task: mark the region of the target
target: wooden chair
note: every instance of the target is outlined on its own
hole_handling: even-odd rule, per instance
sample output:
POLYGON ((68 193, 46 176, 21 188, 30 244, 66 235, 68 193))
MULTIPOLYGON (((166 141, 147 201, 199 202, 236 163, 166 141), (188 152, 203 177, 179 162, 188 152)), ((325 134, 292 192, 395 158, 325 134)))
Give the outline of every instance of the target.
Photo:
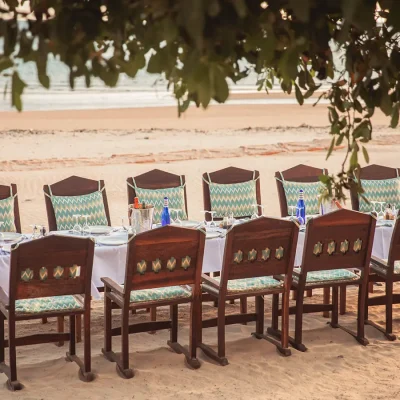
POLYGON ((289 303, 289 295, 296 252, 298 233, 298 228, 294 222, 263 217, 233 227, 227 234, 222 272, 220 279, 214 279, 204 274, 202 275, 203 285, 203 290, 213 297, 218 300, 218 317, 202 321, 202 328, 218 326, 218 348, 217 353, 201 341, 201 332, 199 332, 199 346, 205 354, 222 365, 228 364, 225 354, 225 326, 243 322, 256 321, 256 331, 253 335, 257 338, 271 341, 283 355, 291 355, 288 347, 289 303), (273 294, 272 325, 274 331, 278 329, 278 311, 279 295, 282 295, 282 330, 281 343, 272 337, 264 334, 264 295, 273 294), (255 313, 225 315, 225 301, 237 298, 246 298, 254 295, 256 299, 256 306, 255 313), (284 275, 284 280, 274 279, 277 275, 284 275))
POLYGON ((14 196, 14 220, 17 233, 21 233, 21 226, 19 208, 17 190, 17 186, 14 184, 12 184, 7 186, 5 185, 0 185, 0 200, 3 200, 11 196, 14 196))
POLYGON ((291 168, 284 171, 277 171, 275 174, 276 181, 279 201, 280 205, 281 217, 285 217, 290 215, 284 188, 282 182, 282 178, 287 181, 308 183, 319 182, 319 177, 329 172, 325 169, 321 169, 308 166, 303 164, 300 164, 296 166, 291 168))
MULTIPOLYGON (((329 214, 312 219, 308 223, 301 268, 293 271, 293 286, 299 292, 296 301, 296 306, 289 309, 290 314, 295 314, 295 338, 288 338, 293 347, 301 351, 307 351, 302 339, 302 322, 304 313, 314 313, 322 311, 332 311, 331 326, 335 328, 341 328, 353 336, 359 342, 364 345, 368 345, 368 340, 364 336, 364 328, 366 297, 368 282, 369 268, 376 221, 372 216, 344 209, 340 209, 329 214), (359 286, 357 322, 357 331, 354 332, 338 324, 338 288, 342 285, 355 285, 359 286), (316 289, 317 288, 332 287, 332 304, 304 304, 303 293, 308 288, 316 289), (350 268, 360 270, 361 275, 349 271, 350 268)), ((269 333, 279 335, 276 331, 270 330, 269 333)))
POLYGON ((380 282, 385 282, 385 294, 372 297, 371 298, 367 292, 367 305, 365 319, 367 324, 373 326, 385 335, 390 340, 395 340, 397 336, 393 334, 393 304, 400 304, 400 294, 393 294, 394 283, 400 281, 400 219, 398 217, 396 222, 391 241, 388 260, 379 259, 378 257, 372 256, 371 261, 371 266, 369 278, 369 283, 380 282), (386 313, 384 328, 372 321, 368 319, 368 308, 380 305, 385 305, 386 313))
POLYGON ((86 195, 101 190, 103 198, 105 211, 108 224, 111 227, 111 222, 106 192, 104 182, 103 180, 98 181, 79 177, 77 176, 72 176, 51 185, 45 185, 43 187, 45 195, 45 201, 48 219, 49 231, 57 231, 57 226, 55 214, 50 195, 49 186, 51 187, 52 194, 56 196, 75 196, 86 195))
MULTIPOLYGON (((319 177, 324 174, 328 174, 328 170, 313 167, 302 164, 300 164, 284 171, 276 171, 275 176, 281 213, 281 217, 286 217, 290 214, 282 179, 292 182, 299 182, 310 183, 319 182, 319 177)), ((341 301, 340 305, 341 309, 341 314, 345 314, 346 306, 346 290, 344 287, 341 291, 341 301)), ((327 288, 324 294, 326 303, 329 303, 330 299, 330 289, 327 288)), ((312 296, 312 292, 310 289, 306 294, 308 298, 312 296)), ((293 299, 296 299, 296 293, 294 290, 293 295, 293 299)), ((329 318, 329 313, 325 313, 324 316, 329 318)))
POLYGON ((93 240, 81 238, 62 237, 54 235, 24 243, 13 245, 11 254, 9 295, 0 287, 0 371, 6 374, 8 378, 7 385, 10 390, 19 390, 23 387, 17 378, 16 355, 16 346, 20 346, 51 342, 69 341, 69 351, 67 355, 67 360, 76 362, 79 366, 79 376, 81 380, 88 382, 94 379, 91 369, 90 330, 90 318, 91 282, 94 248, 93 240), (56 333, 38 334, 20 337, 16 337, 16 322, 23 320, 40 319, 44 317, 59 317, 69 316, 70 322, 70 333, 56 333), (75 341, 75 315, 83 315, 85 327, 84 334, 84 362, 80 360, 76 354, 75 341), (5 347, 9 348, 10 366, 5 365, 5 347), (5 319, 8 319, 8 340, 5 339, 5 319))
MULTIPOLYGON (((256 186, 256 201, 258 205, 261 205, 260 175, 259 171, 247 170, 234 167, 230 167, 210 173, 203 173, 203 192, 204 210, 208 211, 212 211, 209 182, 220 184, 234 184, 246 182, 253 180, 255 180, 256 186)), ((251 217, 251 214, 247 215, 234 215, 235 218, 247 218, 251 217)), ((206 213, 205 219, 208 221, 212 220, 210 214, 206 213)), ((262 211, 258 208, 258 215, 262 215, 262 211)), ((221 220, 222 218, 216 216, 215 220, 221 220)))
MULTIPOLYGON (((186 215, 188 215, 186 190, 185 179, 185 175, 177 175, 164 171, 158 169, 154 169, 138 176, 134 177, 137 186, 144 189, 161 189, 177 187, 183 185, 184 185, 184 193, 185 207, 186 215)), ((134 183, 132 177, 127 179, 128 200, 128 204, 133 204, 134 200, 137 196, 134 183)))
MULTIPOLYGON (((178 175, 157 169, 153 169, 153 170, 137 176, 132 179, 133 177, 127 178, 128 204, 134 204, 134 198, 139 196, 137 195, 134 182, 135 179, 136 186, 143 189, 151 189, 149 190, 172 188, 177 187, 182 185, 184 192, 185 213, 188 215, 185 175, 178 175)), ((150 317, 152 321, 156 321, 156 308, 154 307, 150 309, 150 317)), ((131 312, 136 314, 136 308, 131 312)))
MULTIPOLYGON (((378 180, 391 179, 395 178, 399 176, 399 168, 394 168, 373 164, 372 164, 362 168, 358 171, 360 180, 378 180)), ((353 187, 350 192, 352 207, 353 210, 360 211, 360 201, 359 196, 357 192, 356 187, 353 187)))
POLYGON ((176 352, 185 354, 186 362, 193 368, 199 368, 200 364, 196 357, 197 335, 200 329, 201 289, 201 273, 205 240, 204 231, 172 226, 167 226, 142 233, 129 239, 125 279, 124 287, 108 278, 102 278, 105 288, 104 302, 105 328, 103 354, 109 360, 117 363, 116 367, 118 374, 124 378, 131 378, 135 375, 129 366, 129 334, 134 333, 170 329, 170 339, 167 344, 176 352), (129 310, 143 308, 170 305, 170 320, 143 322, 129 325, 129 310), (178 343, 178 304, 191 303, 189 349, 188 351, 178 343), (114 308, 122 310, 121 321, 121 327, 112 328, 112 312, 114 308), (112 336, 121 335, 121 358, 112 351, 112 336), (184 287, 180 285, 189 285, 184 287))

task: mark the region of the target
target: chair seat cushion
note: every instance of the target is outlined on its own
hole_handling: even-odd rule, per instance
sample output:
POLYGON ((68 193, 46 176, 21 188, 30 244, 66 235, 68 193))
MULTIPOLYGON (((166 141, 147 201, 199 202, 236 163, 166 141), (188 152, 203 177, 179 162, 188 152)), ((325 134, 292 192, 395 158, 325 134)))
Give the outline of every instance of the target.
MULTIPOLYGON (((307 272, 306 285, 309 286, 322 284, 333 283, 343 283, 359 279, 358 275, 346 269, 336 269, 330 270, 307 272)), ((293 280, 295 283, 298 282, 298 276, 295 274, 293 274, 293 280)), ((300 268, 295 268, 294 271, 297 274, 301 272, 300 268)))
POLYGON ((130 302, 134 303, 147 302, 155 302, 159 301, 172 300, 184 298, 189 298, 193 295, 190 287, 176 286, 170 286, 168 287, 164 287, 152 289, 136 290, 131 291, 130 298, 130 302))
POLYGON ((14 198, 15 197, 11 196, 10 197, 0 200, 0 221, 4 223, 0 227, 0 232, 16 232, 15 222, 14 207, 14 198))
POLYGON ((37 298, 18 300, 16 300, 15 305, 15 310, 17 314, 35 314, 52 312, 63 311, 76 310, 83 309, 83 305, 75 296, 71 295, 67 295, 63 296, 60 296, 37 298))
MULTIPOLYGON (((264 276, 262 277, 258 277, 239 279, 229 280, 227 287, 227 294, 244 293, 249 292, 253 292, 266 290, 283 287, 283 283, 269 276, 264 276)), ((220 277, 215 277, 214 280, 220 281, 220 277)))
MULTIPOLYGON (((384 265, 379 265, 372 263, 371 265, 371 269, 382 273, 386 275, 387 273, 388 265, 387 267, 387 259, 383 260, 386 264, 384 265)), ((394 262, 394 274, 400 274, 400 260, 394 262)))

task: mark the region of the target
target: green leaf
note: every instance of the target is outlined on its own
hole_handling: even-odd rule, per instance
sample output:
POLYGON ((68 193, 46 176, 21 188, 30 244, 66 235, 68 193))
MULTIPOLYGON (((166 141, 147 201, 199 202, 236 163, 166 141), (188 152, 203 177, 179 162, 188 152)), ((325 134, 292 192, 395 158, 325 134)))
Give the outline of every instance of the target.
POLYGON ((163 70, 163 65, 164 63, 161 54, 161 52, 157 52, 150 57, 147 68, 147 72, 152 73, 161 73, 163 70))
POLYGON ((363 138, 367 140, 367 142, 370 138, 371 134, 371 126, 369 121, 367 120, 365 120, 362 122, 354 129, 353 134, 354 139, 363 138))
POLYGON ((344 134, 340 134, 336 141, 336 146, 340 146, 342 143, 345 136, 344 134))
POLYGON ((380 103, 380 107, 383 112, 386 116, 388 116, 392 114, 392 103, 389 95, 387 91, 383 90, 382 95, 381 101, 380 103))
POLYGON ((391 117, 391 126, 392 128, 396 128, 399 122, 399 111, 400 103, 397 103, 393 108, 393 109, 391 117))
POLYGON ((212 69, 211 70, 214 89, 215 94, 214 97, 215 100, 220 103, 224 103, 227 99, 229 95, 229 91, 228 84, 227 84, 225 76, 218 65, 214 65, 212 69))
POLYGON ((329 110, 329 114, 331 122, 334 122, 338 121, 339 117, 339 116, 336 110, 333 106, 329 106, 328 108, 329 110))
POLYGON ((353 170, 354 169, 358 166, 358 153, 357 149, 354 149, 352 152, 350 159, 350 166, 353 170))
POLYGON ((11 101, 12 107, 15 107, 18 111, 22 111, 22 103, 21 96, 24 90, 27 86, 25 82, 21 80, 17 71, 14 71, 13 75, 12 76, 12 92, 11 101))
POLYGON ((298 85, 295 82, 295 94, 297 101, 300 105, 303 105, 304 103, 304 98, 302 93, 298 85))
POLYGON ((334 148, 335 144, 335 137, 333 137, 328 151, 326 158, 327 161, 330 156, 334 148))
POLYGON ((369 163, 369 156, 367 150, 363 145, 362 148, 362 149, 364 157, 366 162, 369 163))

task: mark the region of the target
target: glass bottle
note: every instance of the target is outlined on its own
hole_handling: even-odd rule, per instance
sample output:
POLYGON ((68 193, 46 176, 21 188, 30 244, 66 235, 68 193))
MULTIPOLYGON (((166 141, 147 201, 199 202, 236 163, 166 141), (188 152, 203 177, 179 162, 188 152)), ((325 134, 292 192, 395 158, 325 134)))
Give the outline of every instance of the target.
POLYGON ((164 206, 161 215, 161 225, 163 226, 170 225, 171 221, 170 218, 170 214, 168 206, 168 197, 164 197, 164 206))

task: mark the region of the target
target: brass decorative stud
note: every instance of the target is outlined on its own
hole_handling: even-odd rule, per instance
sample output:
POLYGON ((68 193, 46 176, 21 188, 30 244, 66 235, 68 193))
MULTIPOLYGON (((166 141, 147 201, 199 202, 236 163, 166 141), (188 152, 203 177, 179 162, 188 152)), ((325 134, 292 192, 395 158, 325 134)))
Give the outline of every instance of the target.
POLYGON ((157 258, 156 260, 152 261, 152 268, 153 272, 157 273, 161 270, 162 264, 161 265, 161 260, 157 258))
POLYGON ((270 258, 271 252, 272 251, 268 248, 264 248, 266 249, 262 250, 262 255, 261 259, 264 261, 266 261, 270 258))
POLYGON ((332 241, 328 243, 327 249, 327 253, 330 255, 332 255, 336 250, 336 243, 333 241, 332 241))
POLYGON ((173 257, 171 257, 167 262, 167 268, 171 273, 176 267, 176 259, 173 257))
POLYGON ((345 241, 341 242, 340 248, 340 252, 343 254, 346 254, 348 252, 349 248, 349 241, 347 240, 343 240, 345 241))
POLYGON ((281 245, 280 247, 276 249, 275 254, 275 258, 279 260, 283 258, 284 253, 284 249, 281 245))
POLYGON ((237 250, 239 251, 235 253, 234 254, 233 262, 237 264, 241 263, 243 259, 243 252, 241 250, 237 250))
POLYGON ((191 257, 189 256, 187 256, 183 258, 182 257, 181 266, 185 271, 190 267, 191 263, 191 257))
POLYGON ((358 253, 361 250, 362 246, 362 241, 359 237, 354 243, 353 248, 354 252, 358 253))
POLYGON ((252 250, 248 252, 248 261, 255 261, 257 258, 257 251, 253 248, 252 250))
POLYGON ((320 242, 319 242, 314 245, 313 253, 315 256, 319 256, 322 252, 323 248, 323 244, 320 242))
POLYGON ((145 271, 146 273, 147 268, 147 264, 145 260, 143 260, 137 263, 137 273, 138 271, 140 275, 144 275, 145 271))

